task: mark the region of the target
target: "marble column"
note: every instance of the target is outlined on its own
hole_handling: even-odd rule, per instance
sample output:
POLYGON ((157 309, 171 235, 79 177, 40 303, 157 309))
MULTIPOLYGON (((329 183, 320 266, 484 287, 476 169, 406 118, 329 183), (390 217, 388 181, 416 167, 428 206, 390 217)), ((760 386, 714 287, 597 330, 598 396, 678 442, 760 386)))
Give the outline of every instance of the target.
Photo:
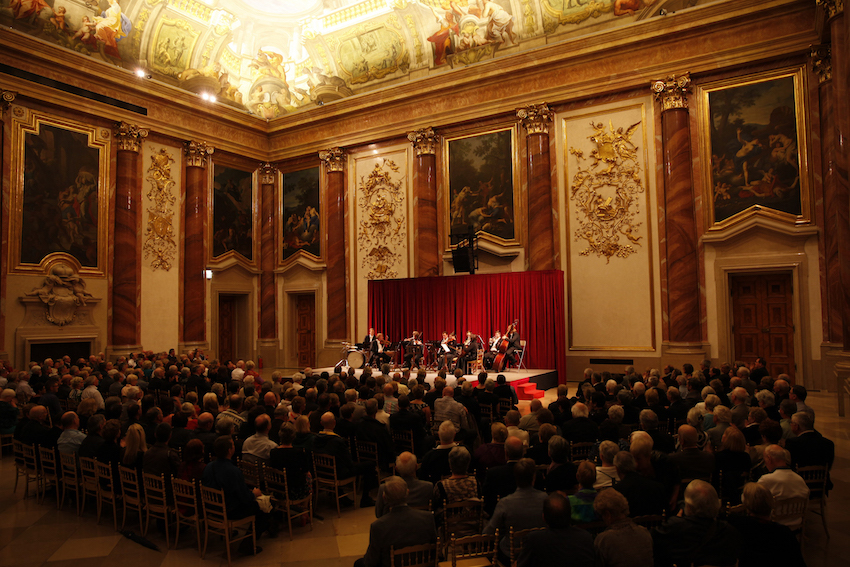
POLYGON ((528 270, 550 270, 555 268, 554 228, 551 189, 551 174, 549 150, 549 126, 552 120, 552 114, 547 104, 527 106, 516 111, 527 133, 527 180, 528 192, 527 226, 528 242, 528 270))
POLYGON ((323 164, 327 177, 327 252, 326 257, 327 269, 326 273, 327 303, 326 308, 327 318, 327 339, 332 340, 346 340, 348 336, 348 321, 347 298, 345 201, 345 169, 346 155, 343 149, 337 147, 319 152, 319 157, 323 164))
POLYGON ((277 337, 277 302, 275 268, 276 264, 276 213, 277 202, 275 189, 279 170, 269 162, 260 164, 259 171, 261 193, 260 276, 259 308, 260 314, 258 345, 259 354, 265 367, 276 367, 278 350, 277 337))
POLYGON ((141 218, 141 146, 149 130, 124 122, 115 125, 115 138, 118 144, 115 201, 114 231, 112 235, 113 258, 112 269, 112 327, 109 356, 141 351, 139 320, 140 293, 141 283, 139 239, 141 218))
POLYGON ((207 168, 210 156, 214 151, 213 147, 202 141, 186 141, 184 144, 185 180, 183 269, 183 320, 181 352, 195 348, 207 348, 206 329, 206 289, 205 272, 207 256, 205 229, 207 214, 207 168))
MULTIPOLYGON (((17 95, 15 91, 4 90, 0 87, 0 180, 6 177, 7 172, 6 168, 4 152, 5 137, 4 134, 6 126, 6 114, 17 95)), ((5 351, 5 345, 6 309, 0 310, 0 359, 5 360, 10 360, 9 353, 5 351)), ((4 262, 0 262, 0 304, 5 304, 6 300, 6 277, 7 267, 4 262)), ((0 235, 6 229, 2 224, 2 215, 0 215, 0 235)))
POLYGON ((416 156, 414 168, 413 193, 415 215, 413 217, 414 245, 417 251, 414 261, 414 272, 416 277, 439 276, 441 261, 440 246, 438 237, 437 194, 436 151, 438 141, 438 135, 430 127, 408 133, 408 139, 412 142, 416 156))
POLYGON ((678 77, 671 76, 664 80, 652 81, 651 87, 661 105, 661 109, 665 223, 667 300, 665 306, 667 320, 665 341, 671 349, 702 349, 702 331, 700 305, 699 264, 700 259, 697 240, 692 177, 692 160, 687 93, 690 86, 689 74, 678 77))

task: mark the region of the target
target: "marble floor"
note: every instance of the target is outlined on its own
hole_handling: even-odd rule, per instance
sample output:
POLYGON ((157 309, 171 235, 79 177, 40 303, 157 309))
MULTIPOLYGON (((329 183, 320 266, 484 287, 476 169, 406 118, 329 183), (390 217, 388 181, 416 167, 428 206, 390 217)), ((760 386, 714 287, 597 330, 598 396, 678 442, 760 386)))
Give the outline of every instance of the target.
MULTIPOLYGON (((107 513, 97 526, 93 506, 89 506, 82 518, 66 503, 65 510, 57 511, 53 497, 49 494, 44 504, 38 504, 34 498, 23 499, 22 486, 13 494, 14 474, 11 454, 0 460, 0 565, 22 567, 195 567, 227 565, 221 540, 212 540, 205 561, 199 558, 193 532, 182 535, 178 549, 168 549, 162 536, 152 529, 148 538, 162 550, 150 550, 116 533, 107 513)), ((291 543, 285 530, 275 539, 262 538, 259 542, 265 551, 255 557, 236 557, 234 564, 244 567, 285 566, 290 567, 348 567, 367 550, 369 526, 374 517, 374 509, 344 509, 340 520, 328 503, 321 502, 317 512, 324 520, 316 519, 313 531, 308 528, 295 528, 295 539, 291 543)), ((838 418, 835 395, 814 392, 809 396, 809 403, 817 412, 817 428, 836 443, 836 460, 832 475, 835 487, 829 499, 828 519, 831 538, 827 539, 818 516, 809 514, 805 531, 804 554, 809 566, 844 566, 850 564, 850 418, 838 418)), ((132 515, 128 522, 128 529, 139 531, 132 515)), ((554 400, 554 390, 549 390, 544 401, 554 400)))

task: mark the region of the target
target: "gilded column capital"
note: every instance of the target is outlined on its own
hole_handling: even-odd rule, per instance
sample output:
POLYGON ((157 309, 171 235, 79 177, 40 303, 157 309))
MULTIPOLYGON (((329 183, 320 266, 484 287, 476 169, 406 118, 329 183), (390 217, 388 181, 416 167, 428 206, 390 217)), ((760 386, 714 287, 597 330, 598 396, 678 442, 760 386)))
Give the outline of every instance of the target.
POLYGON ((816 0, 817 6, 821 7, 827 15, 827 18, 830 19, 834 17, 843 13, 844 5, 844 0, 816 0))
POLYGON ((818 75, 819 84, 822 84, 832 79, 831 52, 831 44, 810 45, 810 54, 812 69, 818 75))
POLYGON ((431 127, 413 131, 412 131, 407 134, 407 138, 413 145, 417 156, 428 155, 435 155, 438 138, 438 136, 431 127))
POLYGON ((0 116, 11 106, 11 104, 15 99, 18 93, 14 91, 0 89, 0 116))
POLYGON ((278 173, 278 169, 276 165, 269 162, 261 162, 258 167, 259 169, 261 184, 266 185, 273 185, 275 181, 276 174, 278 173))
POLYGON ((137 125, 131 124, 123 121, 115 124, 115 136, 118 143, 118 149, 121 151, 128 151, 136 153, 140 152, 142 141, 149 135, 149 129, 141 128, 137 125))
POLYGON ((670 75, 665 79, 661 79, 652 81, 650 86, 655 95, 657 101, 661 102, 662 111, 678 108, 688 109, 687 93, 690 91, 690 77, 688 72, 677 77, 676 75, 670 75))
POLYGON ((344 170, 346 155, 344 149, 337 147, 320 151, 318 155, 320 159, 324 164, 328 172, 343 172, 344 170))
POLYGON ((186 141, 184 144, 184 155, 187 167, 191 166, 193 167, 206 168, 208 161, 210 155, 214 153, 214 147, 203 141, 186 141))
POLYGON ((537 134, 549 134, 549 125, 552 121, 553 114, 546 103, 534 105, 528 105, 522 108, 516 109, 516 115, 521 121, 528 135, 537 134))

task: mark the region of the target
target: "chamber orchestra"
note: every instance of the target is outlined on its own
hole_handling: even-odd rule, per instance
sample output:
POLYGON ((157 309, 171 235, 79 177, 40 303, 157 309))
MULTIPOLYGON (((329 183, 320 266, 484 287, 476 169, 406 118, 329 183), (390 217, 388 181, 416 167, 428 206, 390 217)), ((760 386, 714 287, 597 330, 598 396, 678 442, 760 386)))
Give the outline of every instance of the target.
POLYGON ((482 336, 471 330, 467 331, 462 341, 458 341, 456 333, 452 331, 444 331, 439 340, 424 340, 422 332, 414 330, 409 337, 395 342, 373 328, 369 329, 362 342, 352 345, 344 342, 342 358, 338 364, 359 370, 367 366, 379 367, 385 363, 404 368, 422 368, 432 370, 446 369, 449 373, 459 368, 465 373, 472 367, 499 372, 503 371, 509 364, 517 365, 519 361, 517 351, 521 349, 520 336, 518 329, 518 320, 514 320, 506 329, 503 335, 500 330, 495 330, 486 343, 482 336))

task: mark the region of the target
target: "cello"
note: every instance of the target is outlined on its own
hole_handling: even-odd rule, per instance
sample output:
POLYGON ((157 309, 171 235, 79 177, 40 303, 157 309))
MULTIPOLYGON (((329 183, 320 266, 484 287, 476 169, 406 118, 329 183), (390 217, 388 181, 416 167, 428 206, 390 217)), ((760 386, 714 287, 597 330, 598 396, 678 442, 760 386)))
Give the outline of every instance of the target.
POLYGON ((499 343, 498 348, 498 353, 494 359, 492 367, 498 372, 503 372, 507 364, 507 356, 506 352, 510 345, 510 336, 516 329, 518 322, 517 318, 508 328, 499 343))

